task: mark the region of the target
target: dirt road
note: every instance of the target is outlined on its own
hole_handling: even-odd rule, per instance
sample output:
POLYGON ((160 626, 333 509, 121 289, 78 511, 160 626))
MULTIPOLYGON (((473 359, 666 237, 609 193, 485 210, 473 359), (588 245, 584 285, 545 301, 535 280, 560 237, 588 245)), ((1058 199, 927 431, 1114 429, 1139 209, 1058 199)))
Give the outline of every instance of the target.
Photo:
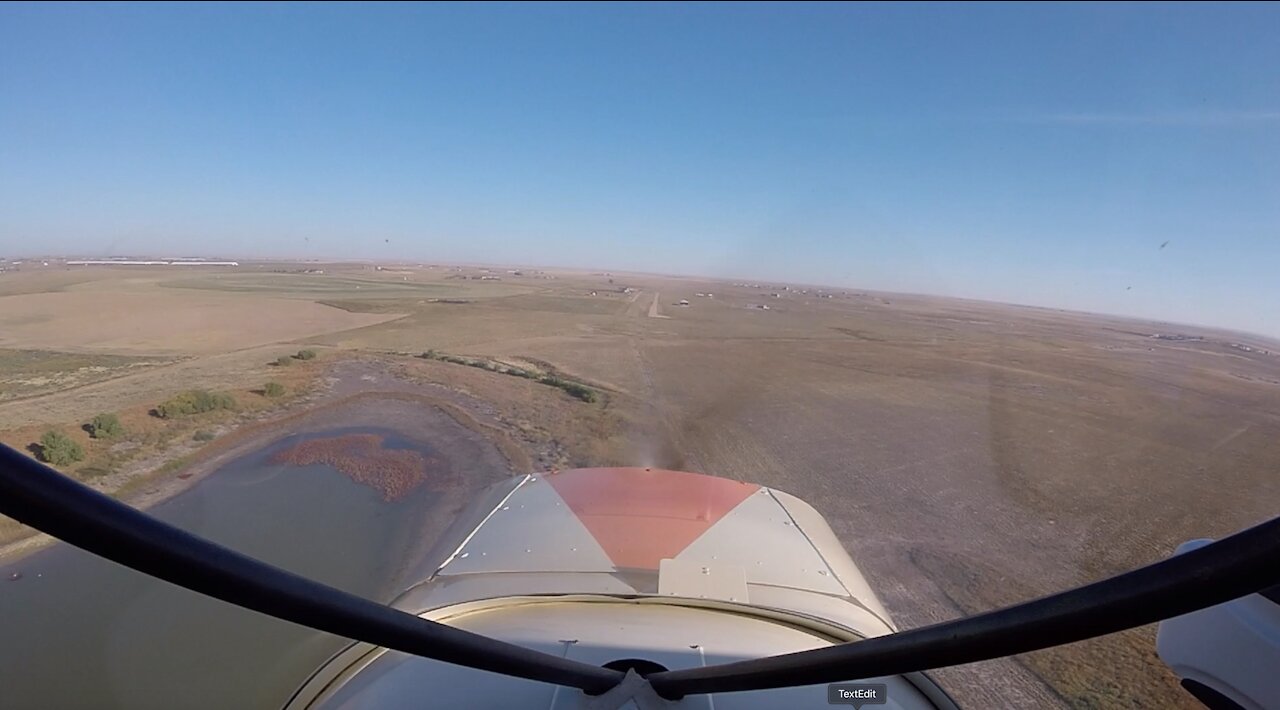
POLYGON ((659 305, 660 293, 655 293, 654 297, 649 309, 648 316, 654 318, 666 319, 671 317, 659 313, 659 305))

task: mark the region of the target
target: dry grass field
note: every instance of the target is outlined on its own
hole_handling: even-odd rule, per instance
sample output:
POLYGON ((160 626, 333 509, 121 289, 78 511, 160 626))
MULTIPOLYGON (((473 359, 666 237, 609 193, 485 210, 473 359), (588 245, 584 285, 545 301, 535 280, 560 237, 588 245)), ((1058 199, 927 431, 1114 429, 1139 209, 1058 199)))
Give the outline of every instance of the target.
MULTIPOLYGON (((96 269, 0 275, 0 347, 43 351, 46 362, 66 362, 66 372, 106 368, 5 402, 6 383, 60 375, 23 370, 0 353, 0 440, 19 445, 49 426, 72 428, 99 411, 126 411, 132 427, 160 426, 145 412, 172 393, 192 387, 232 390, 245 400, 266 379, 285 377, 298 389, 353 361, 376 361, 404 382, 431 388, 504 441, 514 468, 633 463, 684 468, 778 487, 810 501, 824 514, 902 627, 913 627, 1042 595, 1160 559, 1185 539, 1220 536, 1275 515, 1280 504, 1280 346, 1256 337, 1074 313, 897 294, 729 283, 651 275, 416 266, 311 265, 325 274, 277 273, 300 265, 253 264, 205 272, 96 269), (474 367, 413 357, 428 350, 562 376, 598 390, 600 399, 584 403, 544 384, 474 367), (315 347, 321 360, 291 368, 272 365, 278 355, 315 347), (164 359, 140 361, 75 359, 124 355, 164 359), (1152 336, 1173 333, 1201 339, 1167 340, 1152 336)), ((996 707, 1193 707, 1154 655, 1152 628, 1074 646, 937 673, 961 703, 996 707)), ((345 377, 343 387, 359 389, 362 378, 345 377)))
POLYGON ((33 350, 18 350, 0 349, 0 402, 38 396, 61 390, 73 388, 134 372, 159 364, 170 362, 169 358, 140 357, 33 350))
POLYGON ((195 354, 218 353, 381 322, 395 316, 382 314, 357 314, 299 299, 166 287, 150 279, 125 279, 76 284, 58 292, 32 293, 0 297, 0 347, 41 348, 127 354, 195 354))

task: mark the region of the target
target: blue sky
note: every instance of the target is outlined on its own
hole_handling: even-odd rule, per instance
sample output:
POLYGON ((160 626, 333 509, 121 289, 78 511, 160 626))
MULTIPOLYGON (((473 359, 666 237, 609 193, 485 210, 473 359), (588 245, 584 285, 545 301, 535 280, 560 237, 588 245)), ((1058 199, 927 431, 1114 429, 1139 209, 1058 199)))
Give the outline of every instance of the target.
POLYGON ((1280 336, 1280 10, 1275 5, 901 6, 341 6, 6 5, 0 7, 0 253, 173 253, 530 263, 760 278, 954 295, 1210 324, 1280 336))

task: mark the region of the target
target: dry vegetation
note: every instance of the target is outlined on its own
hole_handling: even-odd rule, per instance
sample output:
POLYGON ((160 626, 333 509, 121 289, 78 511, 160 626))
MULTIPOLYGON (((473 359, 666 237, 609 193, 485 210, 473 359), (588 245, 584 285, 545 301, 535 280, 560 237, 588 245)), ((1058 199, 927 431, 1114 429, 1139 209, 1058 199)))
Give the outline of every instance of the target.
POLYGON ((142 357, 130 357, 115 355, 28 350, 0 349, 0 402, 33 397, 113 378, 172 361, 168 358, 142 357))
MULTIPOLYGON (((37 455, 41 437, 49 430, 64 433, 84 449, 85 459, 61 468, 66 473, 105 492, 124 498, 145 488, 158 479, 176 473, 197 450, 218 437, 215 432, 227 432, 308 400, 315 390, 322 365, 308 363, 283 373, 273 373, 276 379, 287 384, 285 393, 272 399, 261 396, 261 390, 242 383, 226 389, 236 405, 232 408, 173 418, 160 417, 156 407, 187 389, 182 377, 163 368, 95 384, 92 397, 85 397, 85 407, 69 406, 65 399, 90 388, 78 388, 43 397, 9 403, 9 422, 23 422, 0 431, 0 443, 37 455), (122 433, 110 438, 93 438, 90 433, 92 419, 102 413, 115 414, 122 433), (145 379, 150 386, 136 387, 134 379, 145 379), (55 407, 45 407, 51 399, 55 407)), ((34 531, 0 515, 0 546, 31 536, 34 531)))
MULTIPOLYGON (((461 423, 492 438, 517 470, 589 465, 650 464, 692 469, 779 487, 812 502, 827 518, 903 627, 912 627, 1037 596, 1161 559, 1184 539, 1225 534, 1273 515, 1279 498, 1280 359, 1267 341, 1200 329, 1178 328, 1205 341, 1166 341, 1150 337, 1173 327, 1044 310, 908 296, 834 291, 830 295, 654 276, 410 267, 380 272, 370 267, 324 265, 325 275, 273 274, 264 266, 179 276, 107 270, 50 273, 48 294, 27 274, 1 286, 0 326, 12 348, 77 347, 92 357, 123 349, 134 355, 191 357, 19 403, 0 403, 0 440, 24 448, 50 425, 62 426, 86 447, 85 469, 133 466, 200 429, 229 428, 245 414, 210 413, 224 420, 162 421, 147 414, 159 401, 191 386, 231 390, 247 408, 286 406, 318 374, 373 361, 387 373, 338 377, 327 396, 342 397, 367 389, 429 393, 461 423), (58 306, 67 295, 97 299, 99 313, 137 303, 141 321, 103 319, 73 337, 40 320, 61 318, 80 307, 58 306), (77 426, 99 411, 119 412, 126 440, 93 442, 77 426), (526 370, 580 383, 601 395, 594 403, 500 369, 526 370), (249 333, 209 335, 198 328, 203 318, 229 323, 254 315, 249 333), (411 356, 430 350, 493 365, 500 371, 411 356), (285 404, 250 393, 270 379, 286 386, 285 404), (272 362, 311 347, 322 357, 280 368, 272 362), (145 319, 161 319, 168 329, 146 332, 145 319), (656 296, 667 319, 647 317, 656 296), (28 306, 39 318, 18 323, 28 306), (1242 341, 1267 354, 1232 347, 1242 341)), ((1192 706, 1154 655, 1150 628, 1082 644, 939 674, 964 704, 1014 706, 1063 702, 1074 707, 1192 706)))
POLYGON ((96 281, 68 285, 60 291, 15 294, 0 300, 0 347, 91 351, 97 354, 193 354, 218 353, 376 323, 395 317, 391 314, 357 314, 303 300, 246 293, 166 288, 157 277, 96 281))

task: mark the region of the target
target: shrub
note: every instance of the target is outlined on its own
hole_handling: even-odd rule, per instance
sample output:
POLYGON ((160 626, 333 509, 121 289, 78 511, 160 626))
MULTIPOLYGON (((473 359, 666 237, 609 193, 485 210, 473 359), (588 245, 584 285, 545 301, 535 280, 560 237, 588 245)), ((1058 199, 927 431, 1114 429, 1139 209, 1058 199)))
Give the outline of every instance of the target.
POLYGON ((211 441, 217 437, 213 432, 206 430, 198 430, 193 436, 194 441, 205 442, 211 441))
POLYGON ((96 439, 107 439, 117 437, 123 433, 123 428, 115 414, 111 413, 103 413, 95 416, 89 424, 89 431, 91 436, 96 439))
POLYGON ((582 385, 572 382, 565 382, 559 386, 563 391, 585 402, 592 403, 596 401, 596 393, 592 390, 582 385))
POLYGON ((511 367, 502 364, 484 360, 467 358, 439 353, 430 349, 418 357, 468 366, 517 377, 534 380, 543 384, 559 388, 572 396, 589 403, 597 402, 598 392, 582 384, 551 374, 542 374, 521 368, 511 367))
POLYGON ((595 391, 579 383, 564 379, 554 375, 543 375, 537 380, 544 384, 562 389, 568 394, 585 402, 592 403, 596 401, 597 396, 595 391))
POLYGON ((41 449, 40 454, 41 459, 48 463, 58 466, 63 466, 80 461, 84 458, 84 452, 81 446, 75 441, 61 432, 53 430, 49 430, 41 437, 40 444, 41 449))
POLYGON ((278 366, 290 366, 293 360, 293 357, 287 355, 278 357, 275 363, 278 366))
POLYGON ((204 390, 191 390, 178 395, 157 406, 156 413, 162 418, 171 418, 225 409, 233 409, 237 406, 234 399, 230 394, 217 392, 212 393, 204 390))
POLYGON ((285 387, 280 383, 272 381, 265 384, 263 388, 263 393, 265 396, 273 398, 281 396, 285 393, 285 387))
POLYGON ((300 360, 310 360, 315 359, 317 354, 316 351, 309 349, 305 349, 298 352, 295 357, 300 360))

